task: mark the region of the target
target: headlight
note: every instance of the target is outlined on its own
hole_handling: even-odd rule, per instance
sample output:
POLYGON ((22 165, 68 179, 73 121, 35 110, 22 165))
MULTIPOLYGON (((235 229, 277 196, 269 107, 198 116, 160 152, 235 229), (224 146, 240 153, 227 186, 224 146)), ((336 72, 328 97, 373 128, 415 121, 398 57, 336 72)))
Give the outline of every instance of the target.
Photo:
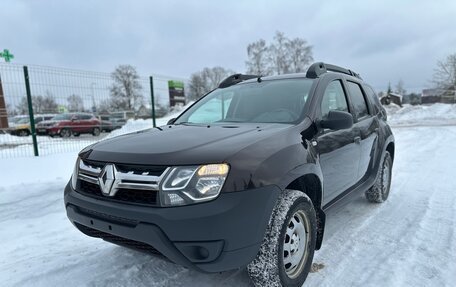
POLYGON ((208 164, 210 165, 176 167, 172 168, 162 182, 160 189, 161 201, 162 205, 167 206, 184 205, 211 200, 217 197, 221 190, 229 171, 229 166, 226 164, 208 164))
POLYGON ((79 156, 76 161, 75 165, 71 179, 71 185, 74 190, 76 190, 78 174, 79 166, 79 160, 80 162, 79 156))

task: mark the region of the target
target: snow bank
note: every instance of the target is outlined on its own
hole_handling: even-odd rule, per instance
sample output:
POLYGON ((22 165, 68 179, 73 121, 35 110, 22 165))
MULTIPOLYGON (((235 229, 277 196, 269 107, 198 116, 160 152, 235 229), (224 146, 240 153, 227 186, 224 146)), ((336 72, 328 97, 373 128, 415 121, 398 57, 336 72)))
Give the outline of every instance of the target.
POLYGON ((430 105, 411 105, 407 104, 402 107, 392 104, 385 106, 388 114, 388 121, 393 125, 428 125, 451 124, 456 124, 456 105, 452 104, 445 104, 437 103, 430 105))
MULTIPOLYGON (((129 119, 126 124, 119 129, 113 131, 108 135, 104 138, 107 139, 112 138, 121 135, 138 131, 146 129, 149 129, 153 127, 153 123, 152 119, 136 119, 138 120, 129 119)), ((190 106, 194 102, 190 102, 190 103, 183 107, 177 108, 173 111, 164 117, 156 119, 156 125, 159 126, 165 125, 171 119, 176 117, 184 110, 190 106)))
MULTIPOLYGON (((30 136, 23 137, 11 135, 9 134, 0 134, 0 145, 13 145, 28 144, 32 144, 32 137, 30 136)), ((43 142, 52 140, 51 138, 46 136, 41 136, 43 137, 38 137, 39 141, 43 142)))

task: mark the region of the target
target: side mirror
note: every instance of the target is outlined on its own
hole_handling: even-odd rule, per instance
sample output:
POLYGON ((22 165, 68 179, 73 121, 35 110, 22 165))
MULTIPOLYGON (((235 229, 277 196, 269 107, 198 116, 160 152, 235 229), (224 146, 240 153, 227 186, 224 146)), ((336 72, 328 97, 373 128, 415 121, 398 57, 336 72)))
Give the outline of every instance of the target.
POLYGON ((353 125, 353 117, 350 113, 341 111, 337 111, 333 110, 329 111, 328 118, 320 122, 320 126, 323 128, 334 130, 338 130, 351 128, 353 125))
POLYGON ((170 119, 167 123, 167 125, 173 125, 176 119, 177 118, 174 118, 170 119))
POLYGON ((72 117, 71 118, 72 123, 73 122, 77 120, 77 118, 78 117, 74 116, 72 117))

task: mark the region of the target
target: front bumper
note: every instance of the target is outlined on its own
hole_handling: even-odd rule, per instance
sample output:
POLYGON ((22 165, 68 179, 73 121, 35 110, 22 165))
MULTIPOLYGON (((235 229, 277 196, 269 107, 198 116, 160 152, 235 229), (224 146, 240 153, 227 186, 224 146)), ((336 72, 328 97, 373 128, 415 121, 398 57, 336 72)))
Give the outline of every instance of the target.
POLYGON ((48 129, 50 128, 46 127, 42 127, 38 126, 35 130, 36 130, 36 134, 41 135, 48 135, 48 129))
POLYGON ((181 265, 204 272, 219 272, 234 269, 245 266, 255 258, 264 236, 273 209, 280 191, 277 186, 269 186, 240 192, 222 193, 217 199, 210 202, 187 206, 173 207, 151 207, 111 202, 88 197, 76 192, 69 183, 65 189, 64 201, 68 217, 73 224, 84 233, 88 234, 84 229, 89 228, 104 234, 112 235, 134 241, 144 243, 151 246, 172 261, 181 265))

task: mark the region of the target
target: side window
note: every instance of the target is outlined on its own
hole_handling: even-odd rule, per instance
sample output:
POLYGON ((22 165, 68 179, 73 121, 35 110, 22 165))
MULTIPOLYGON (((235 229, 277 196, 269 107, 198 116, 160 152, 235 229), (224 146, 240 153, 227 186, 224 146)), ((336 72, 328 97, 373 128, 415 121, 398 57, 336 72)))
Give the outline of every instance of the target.
POLYGON ((374 108, 375 114, 377 114, 380 110, 381 104, 379 98, 376 94, 374 90, 370 86, 364 85, 364 89, 366 93, 371 99, 374 104, 372 105, 374 108))
POLYGON ((78 118, 82 120, 88 120, 92 118, 92 116, 84 114, 80 114, 79 116, 78 114, 78 118))
POLYGON ((322 119, 327 119, 329 111, 333 110, 342 111, 348 112, 348 108, 345 93, 342 86, 341 82, 338 80, 332 82, 328 85, 326 89, 321 103, 321 107, 322 119))
POLYGON ((363 93, 359 84, 353 82, 347 81, 347 85, 350 93, 350 98, 352 101, 354 109, 355 114, 357 118, 361 118, 368 115, 368 110, 366 102, 363 93))

